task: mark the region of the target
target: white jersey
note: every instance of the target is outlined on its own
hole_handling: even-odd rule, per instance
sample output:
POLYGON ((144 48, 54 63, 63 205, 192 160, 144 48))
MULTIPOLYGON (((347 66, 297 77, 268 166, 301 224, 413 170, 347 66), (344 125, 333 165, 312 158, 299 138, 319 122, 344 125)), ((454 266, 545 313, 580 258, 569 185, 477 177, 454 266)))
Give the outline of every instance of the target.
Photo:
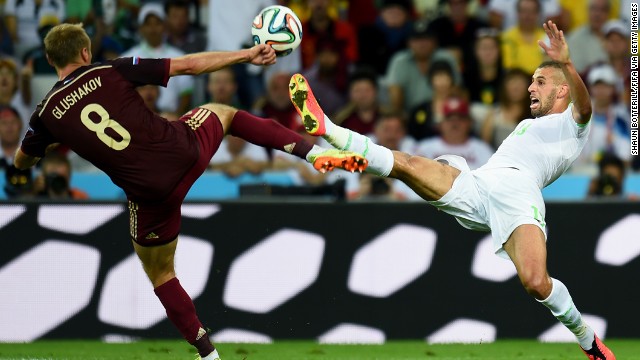
POLYGON ((553 182, 568 169, 581 152, 588 138, 590 123, 583 125, 577 124, 574 120, 572 114, 573 103, 563 113, 546 115, 540 118, 523 120, 513 132, 505 139, 496 152, 481 169, 507 168, 509 167, 516 168, 526 173, 534 179, 540 190, 553 182))

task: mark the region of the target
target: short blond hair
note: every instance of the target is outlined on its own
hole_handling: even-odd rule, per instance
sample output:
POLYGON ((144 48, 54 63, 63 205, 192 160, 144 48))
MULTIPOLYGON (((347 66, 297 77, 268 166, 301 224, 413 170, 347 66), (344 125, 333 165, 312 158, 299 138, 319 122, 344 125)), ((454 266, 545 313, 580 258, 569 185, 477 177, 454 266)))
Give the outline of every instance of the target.
POLYGON ((50 62, 57 68, 62 68, 77 59, 83 48, 87 48, 90 52, 90 39, 83 27, 82 24, 68 24, 64 23, 53 27, 47 34, 44 40, 45 50, 47 56, 50 62))

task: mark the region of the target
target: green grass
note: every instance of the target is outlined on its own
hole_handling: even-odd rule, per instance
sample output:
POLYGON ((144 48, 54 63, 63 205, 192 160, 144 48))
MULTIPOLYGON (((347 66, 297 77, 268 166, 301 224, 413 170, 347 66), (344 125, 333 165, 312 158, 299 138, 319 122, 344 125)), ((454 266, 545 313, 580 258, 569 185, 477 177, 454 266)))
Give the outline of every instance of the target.
MULTIPOLYGON (((273 344, 219 344, 218 348, 223 360, 406 360, 463 360, 470 359, 503 360, 586 360, 576 344, 545 344, 527 340, 501 340, 491 344, 469 345, 452 344, 446 345, 430 345, 420 341, 390 341, 383 345, 323 345, 310 341, 279 341, 273 344)), ((0 344, 0 359, 53 359, 57 360, 118 359, 142 360, 147 359, 194 359, 195 351, 183 341, 144 341, 126 344, 107 344, 97 341, 41 341, 25 344, 0 344)), ((607 344, 614 350, 619 360, 640 360, 640 340, 608 340, 607 344)))

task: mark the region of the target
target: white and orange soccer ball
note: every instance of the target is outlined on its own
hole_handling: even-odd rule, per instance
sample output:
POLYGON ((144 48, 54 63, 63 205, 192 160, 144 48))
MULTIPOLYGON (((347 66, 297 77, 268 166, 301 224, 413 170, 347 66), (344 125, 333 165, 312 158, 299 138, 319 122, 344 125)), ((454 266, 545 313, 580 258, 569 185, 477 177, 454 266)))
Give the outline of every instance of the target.
POLYGON ((288 55, 300 45, 302 38, 302 26, 300 20, 290 8, 283 6, 276 5, 270 6, 262 10, 254 19, 251 30, 255 44, 266 44, 271 46, 279 57, 288 55))

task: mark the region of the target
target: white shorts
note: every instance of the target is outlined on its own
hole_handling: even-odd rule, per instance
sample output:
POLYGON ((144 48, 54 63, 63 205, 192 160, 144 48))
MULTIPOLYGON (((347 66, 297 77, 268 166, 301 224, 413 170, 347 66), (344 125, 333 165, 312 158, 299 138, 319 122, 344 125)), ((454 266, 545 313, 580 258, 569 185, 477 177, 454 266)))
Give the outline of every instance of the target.
POLYGON ((531 224, 539 227, 546 236, 544 215, 546 212, 542 194, 536 183, 519 170, 514 168, 484 169, 470 170, 465 160, 459 156, 445 155, 434 160, 445 160, 452 166, 458 168, 461 172, 454 182, 452 187, 440 200, 428 202, 439 209, 454 216, 461 225, 468 229, 480 231, 491 231, 493 239, 494 250, 497 255, 509 259, 502 245, 508 240, 512 232, 519 226, 525 224, 531 224))

